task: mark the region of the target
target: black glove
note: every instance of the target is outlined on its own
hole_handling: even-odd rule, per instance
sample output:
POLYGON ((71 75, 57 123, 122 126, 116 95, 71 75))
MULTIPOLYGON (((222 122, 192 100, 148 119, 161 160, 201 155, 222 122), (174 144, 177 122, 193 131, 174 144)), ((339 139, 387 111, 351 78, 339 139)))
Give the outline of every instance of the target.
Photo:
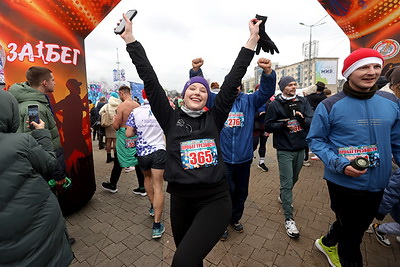
POLYGON ((385 215, 383 214, 377 213, 375 217, 377 220, 382 221, 385 217, 385 215))
POLYGON ((301 126, 303 129, 305 126, 305 118, 301 117, 300 115, 296 115, 295 118, 301 126))
POLYGON ((264 52, 270 53, 273 55, 275 50, 278 54, 280 52, 274 43, 266 33, 265 30, 265 23, 267 19, 267 16, 263 16, 256 14, 256 19, 261 20, 262 20, 262 22, 259 27, 259 34, 260 38, 257 45, 256 52, 257 56, 260 52, 261 48, 262 48, 264 52))

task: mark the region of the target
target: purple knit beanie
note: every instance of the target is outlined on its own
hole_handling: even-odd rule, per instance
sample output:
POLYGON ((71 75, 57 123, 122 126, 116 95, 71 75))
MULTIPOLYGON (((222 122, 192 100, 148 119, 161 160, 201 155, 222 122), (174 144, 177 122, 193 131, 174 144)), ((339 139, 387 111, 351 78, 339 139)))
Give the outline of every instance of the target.
POLYGON ((210 89, 208 82, 203 77, 199 76, 194 76, 196 77, 193 77, 188 81, 185 83, 184 88, 181 94, 181 97, 184 98, 185 93, 187 89, 191 84, 196 83, 200 83, 205 86, 206 90, 207 90, 208 96, 209 97, 211 92, 210 89))

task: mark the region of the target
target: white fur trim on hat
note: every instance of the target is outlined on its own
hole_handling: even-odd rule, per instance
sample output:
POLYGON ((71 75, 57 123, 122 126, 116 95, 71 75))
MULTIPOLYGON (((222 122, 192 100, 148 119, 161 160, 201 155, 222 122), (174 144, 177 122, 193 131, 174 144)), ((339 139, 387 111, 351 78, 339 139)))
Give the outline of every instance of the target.
POLYGON ((363 58, 355 62, 343 72, 343 76, 346 78, 348 78, 352 72, 353 72, 360 67, 365 65, 372 64, 380 64, 381 66, 383 65, 383 61, 381 58, 375 57, 366 57, 368 58, 363 58))

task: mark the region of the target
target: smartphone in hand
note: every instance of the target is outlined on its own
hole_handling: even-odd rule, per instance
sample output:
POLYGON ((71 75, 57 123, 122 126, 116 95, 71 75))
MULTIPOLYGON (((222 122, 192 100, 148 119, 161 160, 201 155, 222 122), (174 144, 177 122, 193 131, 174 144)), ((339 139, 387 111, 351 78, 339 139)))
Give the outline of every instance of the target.
MULTIPOLYGON (((126 23, 124 19, 123 19, 118 26, 114 29, 114 33, 117 34, 122 34, 124 32, 126 23)), ((136 16, 137 12, 137 10, 129 10, 126 14, 126 15, 130 21, 131 20, 136 16)))
POLYGON ((31 130, 34 130, 36 128, 30 123, 33 121, 39 124, 40 123, 39 116, 39 109, 38 105, 28 105, 28 114, 29 126, 31 130))

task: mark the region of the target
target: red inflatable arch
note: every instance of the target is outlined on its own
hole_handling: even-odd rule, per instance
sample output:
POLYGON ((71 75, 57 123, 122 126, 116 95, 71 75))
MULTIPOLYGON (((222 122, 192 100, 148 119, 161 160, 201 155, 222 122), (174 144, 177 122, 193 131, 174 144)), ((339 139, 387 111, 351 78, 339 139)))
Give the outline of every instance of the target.
POLYGON ((351 51, 361 47, 373 48, 380 52, 385 57, 385 65, 382 73, 384 74, 388 69, 400 64, 400 9, 400 2, 392 0, 319 0, 320 4, 324 7, 330 16, 334 19, 350 40, 351 51))
POLYGON ((96 189, 89 118, 87 90, 87 82, 85 60, 84 39, 121 0, 114 0, 1 0, 0 5, 0 26, 1 64, 4 68, 4 76, 1 75, 0 83, 5 83, 6 88, 17 82, 25 82, 25 71, 31 66, 43 66, 52 70, 56 81, 56 90, 50 97, 61 137, 61 142, 64 148, 68 177, 72 178, 73 186, 58 197, 64 214, 72 213, 84 206, 93 195, 96 189))

